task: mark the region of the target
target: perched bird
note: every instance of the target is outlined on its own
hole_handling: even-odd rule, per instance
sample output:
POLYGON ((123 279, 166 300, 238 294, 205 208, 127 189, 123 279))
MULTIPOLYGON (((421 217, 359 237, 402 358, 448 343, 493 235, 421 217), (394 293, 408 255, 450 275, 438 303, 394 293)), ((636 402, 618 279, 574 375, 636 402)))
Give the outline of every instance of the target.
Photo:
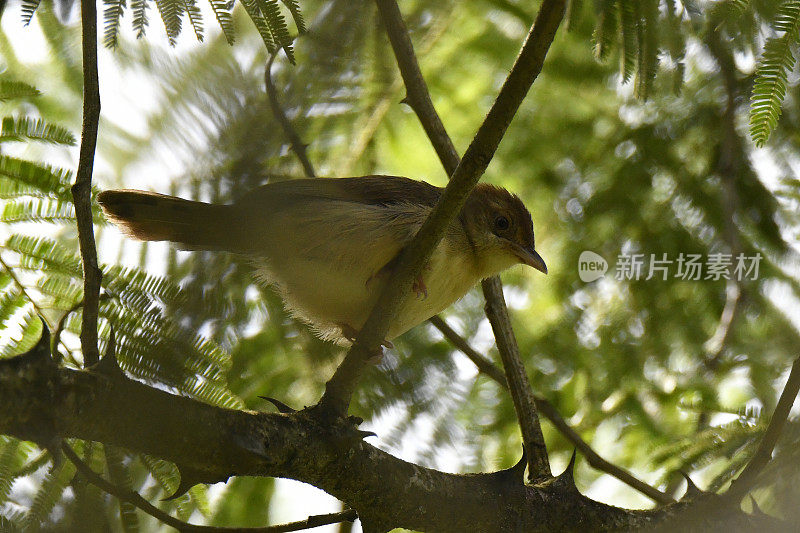
MULTIPOLYGON (((335 179, 300 179, 270 183, 250 191, 231 205, 208 204, 155 193, 131 190, 113 190, 102 192, 97 198, 107 217, 131 238, 148 241, 171 241, 186 249, 224 250, 244 255, 252 261, 258 280, 276 288, 290 313, 311 325, 320 337, 346 345, 363 325, 392 270, 399 252, 415 235, 444 190, 421 181, 391 176, 367 176, 335 179)), ((387 342, 439 312, 463 296, 479 280, 495 275, 515 264, 526 264, 546 274, 546 264, 535 250, 532 217, 519 198, 500 187, 478 183, 413 286, 416 297, 408 297, 387 332, 387 342)))

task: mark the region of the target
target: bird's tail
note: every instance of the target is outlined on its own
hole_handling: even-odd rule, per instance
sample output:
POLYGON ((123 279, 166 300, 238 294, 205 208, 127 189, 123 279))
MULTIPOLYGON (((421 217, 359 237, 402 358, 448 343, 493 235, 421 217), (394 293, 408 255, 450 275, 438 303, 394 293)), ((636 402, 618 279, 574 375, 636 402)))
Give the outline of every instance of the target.
POLYGON ((234 207, 230 205, 219 205, 187 200, 162 194, 133 190, 109 190, 99 194, 98 201, 109 220, 120 228, 122 232, 138 240, 151 241, 169 241, 177 243, 187 249, 217 249, 237 251, 241 248, 240 226, 237 222, 234 207))

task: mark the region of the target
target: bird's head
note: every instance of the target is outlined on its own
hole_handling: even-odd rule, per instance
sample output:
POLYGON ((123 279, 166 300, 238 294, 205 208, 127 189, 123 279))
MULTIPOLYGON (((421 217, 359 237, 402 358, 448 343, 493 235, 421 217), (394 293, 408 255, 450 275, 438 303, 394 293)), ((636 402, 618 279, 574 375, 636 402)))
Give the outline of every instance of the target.
POLYGON ((503 188, 481 183, 477 185, 470 195, 462 211, 461 217, 469 235, 480 263, 487 276, 496 274, 515 264, 521 263, 532 267, 546 274, 547 268, 544 261, 535 249, 534 233, 531 215, 520 199, 503 188))

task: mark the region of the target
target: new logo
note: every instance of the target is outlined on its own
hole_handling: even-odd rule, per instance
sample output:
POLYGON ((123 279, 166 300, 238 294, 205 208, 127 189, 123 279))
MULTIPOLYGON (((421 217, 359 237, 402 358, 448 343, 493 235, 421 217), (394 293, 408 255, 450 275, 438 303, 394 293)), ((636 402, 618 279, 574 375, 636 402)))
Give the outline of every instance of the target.
POLYGON ((608 263, 603 257, 598 254, 591 251, 583 251, 579 257, 578 273, 581 280, 586 283, 594 281, 603 276, 608 271, 608 263))

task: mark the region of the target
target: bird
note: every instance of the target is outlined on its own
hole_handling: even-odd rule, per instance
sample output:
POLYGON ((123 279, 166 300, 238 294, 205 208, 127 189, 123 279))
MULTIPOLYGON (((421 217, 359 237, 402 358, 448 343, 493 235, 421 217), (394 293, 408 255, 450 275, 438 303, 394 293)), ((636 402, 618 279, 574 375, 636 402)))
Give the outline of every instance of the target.
MULTIPOLYGON (((257 283, 273 287, 280 294, 289 313, 309 325, 320 338, 342 345, 352 344, 371 311, 403 248, 413 239, 444 191, 426 182, 398 176, 373 175, 341 178, 315 178, 271 181, 248 192, 231 204, 210 204, 157 193, 128 189, 103 191, 96 197, 107 218, 129 237, 144 241, 170 241, 187 250, 221 250, 241 255, 252 264, 257 283)), ((412 291, 390 325, 384 342, 391 347, 391 340, 453 304, 482 279, 491 277, 519 263, 547 274, 547 266, 535 248, 532 217, 519 197, 500 187, 480 182, 471 192, 458 216, 453 220, 412 287, 412 291)))

